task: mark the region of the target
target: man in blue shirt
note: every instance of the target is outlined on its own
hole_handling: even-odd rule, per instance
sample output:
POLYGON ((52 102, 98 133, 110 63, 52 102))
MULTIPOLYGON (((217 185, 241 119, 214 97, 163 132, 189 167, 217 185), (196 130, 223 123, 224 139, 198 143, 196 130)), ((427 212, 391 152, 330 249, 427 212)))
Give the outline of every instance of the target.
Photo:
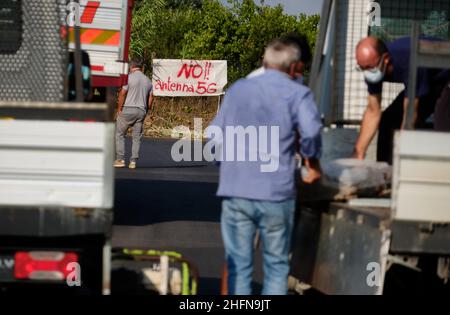
MULTIPOLYGON (((408 89, 411 38, 401 38, 387 44, 375 37, 367 37, 360 41, 356 49, 356 57, 359 69, 363 72, 369 91, 368 104, 362 121, 360 135, 355 146, 354 156, 360 159, 364 158, 368 147, 378 129, 378 138, 377 157, 378 161, 392 162, 393 135, 395 130, 403 128, 407 111, 405 109, 409 102, 407 97, 408 89), (385 111, 381 113, 382 86, 383 82, 403 83, 405 88, 385 111)), ((415 122, 415 128, 426 128, 426 121, 435 110, 435 106, 450 78, 449 71, 438 69, 419 68, 417 77, 416 98, 413 103, 416 109, 415 122)))
POLYGON ((320 168, 318 160, 321 152, 321 126, 320 117, 311 92, 307 87, 300 85, 293 80, 296 68, 300 59, 300 50, 298 45, 275 41, 266 48, 264 59, 265 73, 254 78, 240 80, 230 87, 224 99, 221 109, 211 126, 221 130, 223 137, 219 142, 215 137, 216 151, 221 152, 220 175, 218 196, 223 197, 221 224, 228 269, 228 294, 252 294, 251 286, 253 265, 253 241, 257 228, 260 232, 264 250, 264 279, 263 294, 286 294, 289 269, 288 258, 295 206, 296 187, 295 180, 295 147, 296 131, 300 133, 300 151, 304 159, 308 172, 303 181, 311 183, 320 178, 320 168))
MULTIPOLYGON (((312 59, 312 55, 310 46, 305 35, 293 32, 295 33, 290 33, 280 38, 280 40, 286 43, 294 43, 300 47, 301 53, 301 59, 297 66, 295 75, 295 79, 300 85, 305 83, 304 73, 307 68, 309 68, 312 59)), ((256 69, 246 76, 248 78, 252 78, 262 74, 266 71, 263 65, 262 67, 256 69)))

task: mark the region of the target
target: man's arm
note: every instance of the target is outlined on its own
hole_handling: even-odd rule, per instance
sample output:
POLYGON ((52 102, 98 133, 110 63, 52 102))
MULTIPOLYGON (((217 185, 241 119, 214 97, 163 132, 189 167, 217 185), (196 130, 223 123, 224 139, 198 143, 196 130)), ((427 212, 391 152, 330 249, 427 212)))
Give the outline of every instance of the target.
POLYGON ((381 116, 381 94, 377 94, 373 95, 369 95, 368 100, 368 105, 365 111, 362 122, 359 136, 355 146, 353 157, 359 159, 364 159, 366 154, 367 149, 376 133, 380 122, 381 116))
MULTIPOLYGON (((406 122, 408 114, 408 108, 409 100, 406 96, 404 99, 403 108, 403 117, 401 127, 402 131, 406 127, 406 122)), ((412 129, 415 125, 417 120, 418 112, 419 100, 420 99, 416 98, 414 104, 414 111, 412 125, 412 129)))
POLYGON ((153 92, 150 92, 148 99, 148 111, 150 111, 152 109, 154 98, 153 92))
POLYGON ((127 89, 123 88, 122 88, 119 93, 118 100, 117 108, 117 112, 120 113, 122 111, 123 107, 124 104, 126 99, 127 93, 127 89))
POLYGON ((308 171, 306 176, 302 180, 307 184, 311 184, 321 178, 321 171, 319 159, 320 158, 322 142, 321 141, 321 132, 322 126, 319 112, 313 98, 312 92, 308 92, 302 100, 298 107, 298 130, 300 134, 300 152, 305 161, 305 165, 308 171))
POLYGON ((305 165, 308 171, 306 177, 302 177, 303 182, 307 184, 311 184, 315 182, 321 178, 321 170, 320 163, 319 159, 305 159, 305 165))

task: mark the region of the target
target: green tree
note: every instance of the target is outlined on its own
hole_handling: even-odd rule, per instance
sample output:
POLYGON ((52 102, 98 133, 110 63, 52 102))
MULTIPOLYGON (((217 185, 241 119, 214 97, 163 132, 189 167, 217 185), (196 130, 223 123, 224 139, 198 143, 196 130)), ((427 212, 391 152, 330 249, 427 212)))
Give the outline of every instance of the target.
POLYGON ((229 0, 227 6, 216 0, 141 0, 136 3, 134 11, 131 47, 131 55, 139 55, 144 57, 148 64, 153 57, 162 58, 217 59, 228 61, 229 82, 233 82, 251 71, 260 65, 265 47, 271 40, 284 34, 296 31, 305 35, 312 47, 315 41, 319 19, 318 15, 308 16, 304 14, 297 16, 285 14, 281 5, 274 7, 267 6, 263 3, 257 4, 252 0, 229 0))
POLYGON ((175 9, 191 7, 199 9, 202 5, 202 0, 167 0, 167 7, 175 9))
POLYGON ((133 13, 133 18, 131 38, 130 52, 132 56, 142 56, 149 66, 153 58, 180 58, 182 55, 181 51, 183 50, 182 42, 187 31, 195 26, 198 16, 198 0, 140 0, 139 4, 135 6, 133 13))
POLYGON ((302 14, 297 17, 284 13, 282 5, 271 7, 264 4, 258 5, 252 0, 241 1, 237 0, 230 0, 228 8, 216 0, 205 0, 201 9, 199 22, 185 35, 183 45, 183 57, 197 59, 223 59, 228 61, 229 82, 232 82, 247 74, 260 65, 265 46, 272 40, 284 34, 296 31, 304 34, 312 45, 315 40, 319 16, 307 16, 302 14))
POLYGON ((145 56, 146 46, 147 41, 155 38, 156 34, 154 28, 152 27, 158 19, 160 12, 166 5, 166 0, 136 0, 134 6, 132 16, 131 41, 130 42, 130 54, 133 56, 145 56))

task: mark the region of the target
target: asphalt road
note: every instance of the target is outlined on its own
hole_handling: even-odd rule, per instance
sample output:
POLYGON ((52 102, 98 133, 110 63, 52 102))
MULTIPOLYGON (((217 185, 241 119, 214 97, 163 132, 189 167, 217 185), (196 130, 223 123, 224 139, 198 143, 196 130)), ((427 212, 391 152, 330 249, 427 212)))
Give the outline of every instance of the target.
MULTIPOLYGON (((139 248, 177 251, 196 265, 200 272, 199 294, 220 294, 220 281, 224 260, 224 253, 220 230, 220 206, 221 200, 215 196, 218 180, 218 169, 214 164, 206 162, 173 162, 170 153, 174 140, 143 139, 137 170, 117 169, 116 174, 113 240, 113 247, 139 248)), ((258 289, 262 273, 260 255, 256 255, 257 266, 255 270, 255 288, 258 289)), ((126 148, 130 155, 131 139, 127 139, 126 148)))
MULTIPOLYGON (((183 162, 177 163, 172 160, 170 153, 174 140, 144 139, 141 148, 141 156, 136 170, 124 169, 117 169, 116 174, 113 238, 113 247, 171 250, 179 252, 198 267, 200 275, 199 294, 219 294, 221 275, 224 262, 224 253, 220 230, 220 199, 215 196, 218 180, 218 168, 213 164, 206 162, 183 162)), ((435 267, 430 268, 433 278, 417 281, 417 275, 412 275, 403 269, 399 270, 391 270, 386 279, 385 293, 392 294, 403 292, 406 288, 413 290, 430 290, 434 287, 439 287, 443 284, 437 280, 435 267)), ((254 274, 255 293, 259 293, 262 276, 261 255, 259 250, 254 257, 256 266, 254 274)), ((126 147, 129 155, 131 140, 127 139, 126 147)))

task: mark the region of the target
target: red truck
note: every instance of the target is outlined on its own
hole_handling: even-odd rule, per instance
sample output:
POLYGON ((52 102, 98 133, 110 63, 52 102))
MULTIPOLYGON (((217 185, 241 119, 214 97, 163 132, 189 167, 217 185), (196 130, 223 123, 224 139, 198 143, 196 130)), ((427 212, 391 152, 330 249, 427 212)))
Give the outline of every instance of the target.
MULTIPOLYGON (((128 64, 128 53, 130 41, 132 8, 135 0, 80 0, 78 10, 80 33, 81 49, 88 53, 91 66, 91 80, 94 91, 94 99, 104 101, 104 97, 109 90, 114 91, 118 87, 127 84, 128 64)), ((69 33, 69 49, 75 49, 73 23, 69 23, 68 31, 69 33)), ((70 2, 67 8, 70 11, 77 12, 74 10, 76 3, 70 2)))

